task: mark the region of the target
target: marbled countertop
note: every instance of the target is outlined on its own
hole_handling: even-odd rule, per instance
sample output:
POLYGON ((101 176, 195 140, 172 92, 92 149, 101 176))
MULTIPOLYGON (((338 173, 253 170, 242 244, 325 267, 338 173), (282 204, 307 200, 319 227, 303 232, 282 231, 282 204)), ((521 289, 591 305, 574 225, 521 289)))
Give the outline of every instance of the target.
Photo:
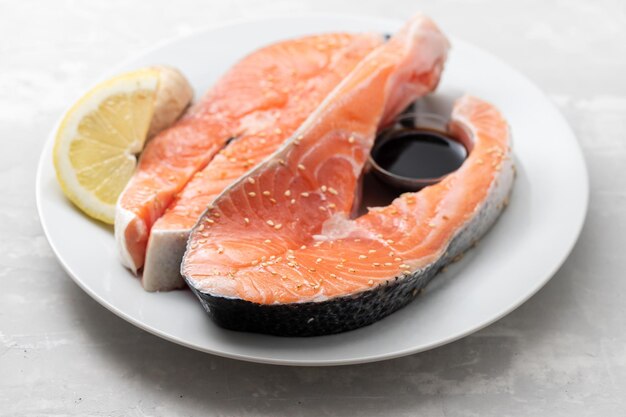
POLYGON ((190 0, 138 2, 114 1, 1 0, 0 5, 0 186, 2 197, 0 215, 0 416, 76 415, 129 416, 281 415, 308 416, 337 415, 366 416, 584 416, 623 417, 626 413, 626 173, 626 3, 622 0, 532 0, 528 1, 468 0, 407 1, 357 0, 263 1, 259 0, 213 1, 190 0), (555 101, 571 123, 584 150, 591 178, 591 197, 588 217, 579 241, 568 260, 544 289, 512 314, 472 336, 431 351, 386 362, 331 368, 282 367, 239 362, 196 352, 159 339, 121 320, 96 303, 71 281, 54 258, 37 219, 34 194, 35 167, 44 139, 70 100, 114 64, 160 41, 236 17, 331 12, 403 18, 419 8, 434 17, 447 32, 483 47, 525 73, 555 101))

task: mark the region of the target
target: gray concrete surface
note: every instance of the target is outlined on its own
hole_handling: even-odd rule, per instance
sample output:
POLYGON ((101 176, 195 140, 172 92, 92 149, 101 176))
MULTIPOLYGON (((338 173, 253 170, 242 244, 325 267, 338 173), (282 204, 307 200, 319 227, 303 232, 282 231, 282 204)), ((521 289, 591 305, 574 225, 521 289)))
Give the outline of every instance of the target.
POLYGON ((262 1, 258 0, 214 1, 189 0, 140 2, 114 1, 0 1, 0 9, 0 255, 0 414, 4 416, 282 416, 515 416, 626 416, 626 259, 624 255, 626 219, 626 3, 622 0, 500 1, 496 0, 390 1, 358 0, 262 1), (45 137, 69 101, 114 63, 162 40, 236 17, 315 12, 334 12, 403 18, 419 8, 430 14, 449 32, 489 50, 529 76, 558 104, 573 126, 584 149, 591 177, 591 199, 588 218, 580 239, 569 259, 546 287, 514 313, 470 337, 429 352, 380 363, 332 368, 280 367, 237 362, 192 351, 147 334, 111 314, 82 292, 62 271, 44 237, 35 211, 34 184, 36 162, 45 137))

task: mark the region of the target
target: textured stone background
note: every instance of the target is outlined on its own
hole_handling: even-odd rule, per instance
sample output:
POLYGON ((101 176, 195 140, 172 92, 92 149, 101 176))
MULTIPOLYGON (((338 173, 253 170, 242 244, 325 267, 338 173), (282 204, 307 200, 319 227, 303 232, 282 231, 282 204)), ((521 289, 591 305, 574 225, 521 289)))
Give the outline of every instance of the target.
POLYGON ((182 0, 170 1, 0 1, 0 187, 3 196, 0 217, 0 416, 73 415, 133 416, 268 415, 320 416, 325 415, 378 416, 584 416, 623 417, 626 413, 626 259, 623 254, 626 229, 626 3, 622 0, 561 0, 539 1, 462 0, 412 1, 399 0, 221 1, 182 0), (35 165, 44 139, 68 102, 112 65, 159 41, 237 17, 314 12, 334 12, 403 18, 419 8, 429 13, 449 32, 489 50, 529 76, 558 104, 573 126, 584 149, 591 177, 591 208, 580 240, 566 264, 543 290, 515 312, 486 329, 460 341, 426 353, 380 363, 333 368, 289 368, 237 362, 189 350, 147 334, 111 314, 82 292, 61 270, 45 240, 36 215, 34 196, 35 165))

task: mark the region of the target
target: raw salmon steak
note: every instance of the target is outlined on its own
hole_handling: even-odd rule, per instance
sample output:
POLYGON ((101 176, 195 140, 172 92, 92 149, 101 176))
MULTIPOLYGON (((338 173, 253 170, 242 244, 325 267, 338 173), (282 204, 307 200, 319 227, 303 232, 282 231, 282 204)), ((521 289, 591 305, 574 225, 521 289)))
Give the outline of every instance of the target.
POLYGON ((413 193, 403 194, 386 207, 375 208, 357 219, 350 218, 357 194, 359 180, 378 129, 392 120, 407 104, 436 87, 446 58, 449 43, 431 20, 417 15, 386 43, 367 56, 276 153, 228 188, 213 202, 193 229, 183 261, 182 274, 216 324, 231 329, 289 336, 310 336, 340 332, 371 324, 409 303, 438 271, 475 243, 491 226, 506 204, 514 176, 508 125, 500 113, 490 104, 468 96, 457 101, 451 116, 450 131, 470 152, 462 167, 437 184, 413 193))
MULTIPOLYGON (((218 179, 207 184, 198 178, 159 226, 160 230, 185 230, 195 223, 206 203, 200 199, 192 204, 188 200, 198 194, 210 194, 222 189, 236 175, 244 173, 258 158, 254 149, 263 147, 263 140, 269 148, 286 137, 279 133, 284 126, 285 132, 301 122, 302 114, 310 112, 350 69, 366 54, 382 41, 381 36, 372 34, 324 34, 285 41, 265 47, 247 56, 230 69, 179 122, 150 141, 141 155, 137 170, 120 197, 116 210, 115 229, 116 240, 123 264, 135 272, 143 266, 149 237, 153 224, 165 211, 179 192, 198 171, 204 168, 228 140, 241 141, 248 146, 235 145, 218 158, 217 166, 206 174, 212 179, 216 174, 218 179), (224 158, 237 159, 236 163, 219 167, 224 158)), ((182 255, 179 251, 174 261, 166 262, 173 257, 166 257, 160 265, 169 272, 182 255)), ((149 290, 161 289, 158 281, 148 280, 149 290)), ((177 272, 173 277, 174 287, 180 278, 177 272)))
POLYGON ((257 68, 254 83, 265 86, 265 92, 256 91, 269 97, 268 105, 245 115, 246 128, 231 132, 233 136, 240 132, 203 170, 198 171, 159 219, 152 225, 142 279, 144 289, 151 291, 164 291, 185 286, 180 273, 180 266, 190 232, 204 210, 225 188, 272 153, 290 136, 333 89, 366 55, 383 42, 383 36, 376 35, 324 34, 280 43, 266 50, 271 57, 266 66, 257 68))

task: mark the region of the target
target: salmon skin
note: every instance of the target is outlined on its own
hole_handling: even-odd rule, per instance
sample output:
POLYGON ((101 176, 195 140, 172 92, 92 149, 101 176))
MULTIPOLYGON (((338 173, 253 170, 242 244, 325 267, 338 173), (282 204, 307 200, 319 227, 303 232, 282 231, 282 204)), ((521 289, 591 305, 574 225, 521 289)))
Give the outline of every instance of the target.
POLYGON ((255 76, 256 82, 266 86, 272 100, 267 107, 245 116, 249 121, 247 130, 232 141, 203 169, 197 172, 151 229, 142 279, 143 288, 149 291, 165 291, 186 286, 180 274, 180 266, 190 232, 204 210, 225 188, 276 150, 302 123, 332 90, 366 55, 383 42, 383 36, 376 34, 323 34, 279 43, 265 50, 264 54, 273 56, 271 64, 267 71, 259 67, 255 76))
MULTIPOLYGON (((115 234, 122 263, 136 273, 144 264, 147 246, 152 226, 170 205, 174 198, 193 176, 207 165, 218 151, 230 140, 247 142, 262 141, 261 133, 274 123, 275 132, 265 140, 276 141, 277 131, 283 123, 286 128, 297 122, 292 119, 304 110, 293 106, 293 95, 304 96, 303 107, 321 99, 319 95, 332 89, 341 75, 346 72, 371 49, 382 41, 382 36, 371 34, 326 34, 281 42, 253 52, 231 68, 179 122, 150 141, 142 153, 137 169, 121 196, 116 207, 115 234), (330 71, 336 70, 338 74, 325 73, 325 67, 330 71)), ((163 229, 174 230, 180 225, 183 230, 196 222, 201 212, 197 203, 188 210, 173 209, 166 221, 160 223, 163 229)), ((171 258, 166 256, 159 266, 165 268, 181 261, 179 253, 178 259, 167 263, 171 258)), ((158 281, 148 280, 150 289, 160 289, 158 281)), ((208 192, 224 186, 228 179, 216 184, 208 192)), ((173 283, 180 282, 176 272, 173 283)))
POLYGON ((224 191, 205 212, 192 231, 181 269, 183 276, 210 316, 219 325, 230 329, 288 336, 310 336, 341 332, 373 323, 407 304, 440 268, 464 251, 490 227, 504 206, 513 179, 508 126, 497 110, 487 103, 468 97, 456 102, 450 130, 465 143, 470 153, 462 167, 439 183, 415 193, 403 194, 386 207, 376 208, 356 219, 349 218, 357 193, 358 182, 378 129, 388 123, 413 100, 437 88, 449 46, 447 39, 430 19, 418 14, 386 43, 367 56, 276 153, 224 191))

